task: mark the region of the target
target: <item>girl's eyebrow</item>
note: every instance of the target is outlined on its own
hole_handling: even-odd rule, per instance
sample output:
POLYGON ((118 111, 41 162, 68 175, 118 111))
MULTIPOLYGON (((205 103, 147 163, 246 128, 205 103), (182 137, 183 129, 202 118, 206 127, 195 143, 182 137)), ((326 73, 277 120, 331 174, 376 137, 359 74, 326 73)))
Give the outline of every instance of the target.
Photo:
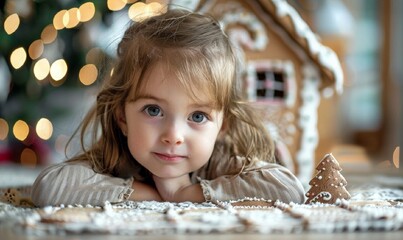
MULTIPOLYGON (((134 99, 129 100, 129 102, 133 102, 141 100, 153 100, 158 102, 162 102, 166 103, 167 102, 165 99, 159 98, 156 96, 148 94, 143 94, 134 99)), ((192 108, 206 108, 210 109, 214 108, 214 103, 212 102, 197 102, 190 104, 191 109, 192 108)))
POLYGON ((189 105, 193 108, 209 108, 209 109, 213 108, 213 103, 211 102, 203 102, 201 103, 196 103, 189 105))
POLYGON ((141 100, 152 100, 160 102, 166 102, 165 100, 149 94, 145 94, 141 95, 134 99, 129 100, 129 102, 133 102, 141 100))

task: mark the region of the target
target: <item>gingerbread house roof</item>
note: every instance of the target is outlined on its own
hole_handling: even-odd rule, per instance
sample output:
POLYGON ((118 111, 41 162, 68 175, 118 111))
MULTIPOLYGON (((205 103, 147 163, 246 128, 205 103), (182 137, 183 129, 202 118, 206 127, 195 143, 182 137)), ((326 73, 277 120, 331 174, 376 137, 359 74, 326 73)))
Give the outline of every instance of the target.
MULTIPOLYGON (((341 65, 335 52, 321 43, 317 36, 299 14, 294 7, 289 4, 286 0, 248 0, 247 3, 251 5, 254 9, 258 10, 259 14, 264 14, 268 16, 288 35, 319 68, 324 77, 331 83, 334 84, 337 93, 341 94, 343 90, 343 73, 341 65)), ((191 5, 184 6, 200 12, 210 12, 214 6, 214 4, 218 0, 205 0, 203 1, 193 1, 191 5)), ((180 5, 181 0, 174 0, 170 2, 174 2, 180 5)))
POLYGON ((273 20, 283 28, 290 36, 306 53, 320 68, 325 77, 331 81, 334 82, 336 91, 340 94, 343 89, 343 73, 341 65, 335 52, 331 49, 323 45, 307 24, 293 7, 284 0, 256 0, 267 13, 271 16, 273 20))

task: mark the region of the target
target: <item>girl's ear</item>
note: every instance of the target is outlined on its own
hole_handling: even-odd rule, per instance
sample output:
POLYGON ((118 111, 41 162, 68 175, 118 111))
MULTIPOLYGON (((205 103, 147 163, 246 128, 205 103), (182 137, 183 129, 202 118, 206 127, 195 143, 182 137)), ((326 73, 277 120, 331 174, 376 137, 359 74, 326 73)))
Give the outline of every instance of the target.
POLYGON ((125 115, 124 110, 125 109, 119 109, 116 113, 117 121, 118 125, 121 130, 124 136, 125 135, 126 137, 127 133, 127 124, 125 115))

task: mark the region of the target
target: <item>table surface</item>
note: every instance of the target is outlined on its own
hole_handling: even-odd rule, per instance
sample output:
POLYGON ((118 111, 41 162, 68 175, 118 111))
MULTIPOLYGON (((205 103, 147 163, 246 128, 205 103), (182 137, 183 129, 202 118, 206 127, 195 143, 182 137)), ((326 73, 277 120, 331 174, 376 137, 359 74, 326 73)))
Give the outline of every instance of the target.
POLYGON ((132 236, 110 235, 102 235, 86 234, 62 236, 56 235, 37 236, 29 235, 24 235, 16 233, 11 229, 0 226, 0 235, 2 240, 59 240, 63 239, 74 240, 82 239, 91 240, 130 240, 134 239, 153 240, 185 240, 189 239, 196 240, 224 240, 228 239, 235 240, 264 240, 271 239, 275 240, 280 239, 282 240, 287 239, 298 239, 303 240, 308 239, 319 240, 347 240, 351 239, 358 240, 362 239, 365 240, 376 240, 397 239, 401 240, 403 235, 403 231, 383 232, 369 232, 347 233, 333 233, 329 234, 317 233, 306 233, 284 234, 222 234, 187 235, 165 235, 143 236, 132 236))
MULTIPOLYGON (((12 228, 3 223, 0 226, 0 239, 5 240, 11 239, 16 240, 31 240, 44 239, 49 240, 70 239, 103 240, 121 240, 137 238, 138 239, 152 240, 156 239, 161 240, 187 239, 198 240, 210 239, 221 240, 225 239, 242 240, 249 239, 253 240, 268 239, 295 239, 329 239, 336 240, 340 239, 344 240, 353 239, 377 240, 382 239, 403 239, 403 230, 399 231, 383 232, 374 232, 338 233, 331 233, 327 234, 321 233, 311 233, 307 232, 302 233, 282 234, 213 234, 187 235, 163 235, 141 236, 104 235, 89 234, 71 235, 66 236, 54 235, 38 236, 20 233, 12 228)), ((8 187, 12 185, 17 186, 32 184, 41 169, 37 168, 23 168, 19 166, 9 165, 0 165, 0 187, 8 187)), ((363 181, 361 180, 363 179, 356 175, 347 178, 357 182, 363 181)), ((393 184, 402 184, 401 179, 397 183, 393 181, 393 184)), ((349 175, 348 171, 344 171, 344 176, 349 175)))

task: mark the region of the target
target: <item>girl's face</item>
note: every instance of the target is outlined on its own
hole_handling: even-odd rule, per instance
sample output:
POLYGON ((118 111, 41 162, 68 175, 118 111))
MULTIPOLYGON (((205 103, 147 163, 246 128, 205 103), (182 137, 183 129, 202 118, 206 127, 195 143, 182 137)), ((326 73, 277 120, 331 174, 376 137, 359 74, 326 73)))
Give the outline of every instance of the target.
POLYGON ((175 75, 165 70, 164 64, 158 63, 146 76, 144 90, 138 100, 126 102, 124 114, 119 120, 119 124, 123 132, 127 132, 128 147, 133 157, 153 174, 161 178, 175 178, 192 172, 203 166, 210 158, 217 138, 223 123, 223 112, 213 108, 211 100, 202 91, 197 95, 198 101, 193 100, 180 84, 175 75))

